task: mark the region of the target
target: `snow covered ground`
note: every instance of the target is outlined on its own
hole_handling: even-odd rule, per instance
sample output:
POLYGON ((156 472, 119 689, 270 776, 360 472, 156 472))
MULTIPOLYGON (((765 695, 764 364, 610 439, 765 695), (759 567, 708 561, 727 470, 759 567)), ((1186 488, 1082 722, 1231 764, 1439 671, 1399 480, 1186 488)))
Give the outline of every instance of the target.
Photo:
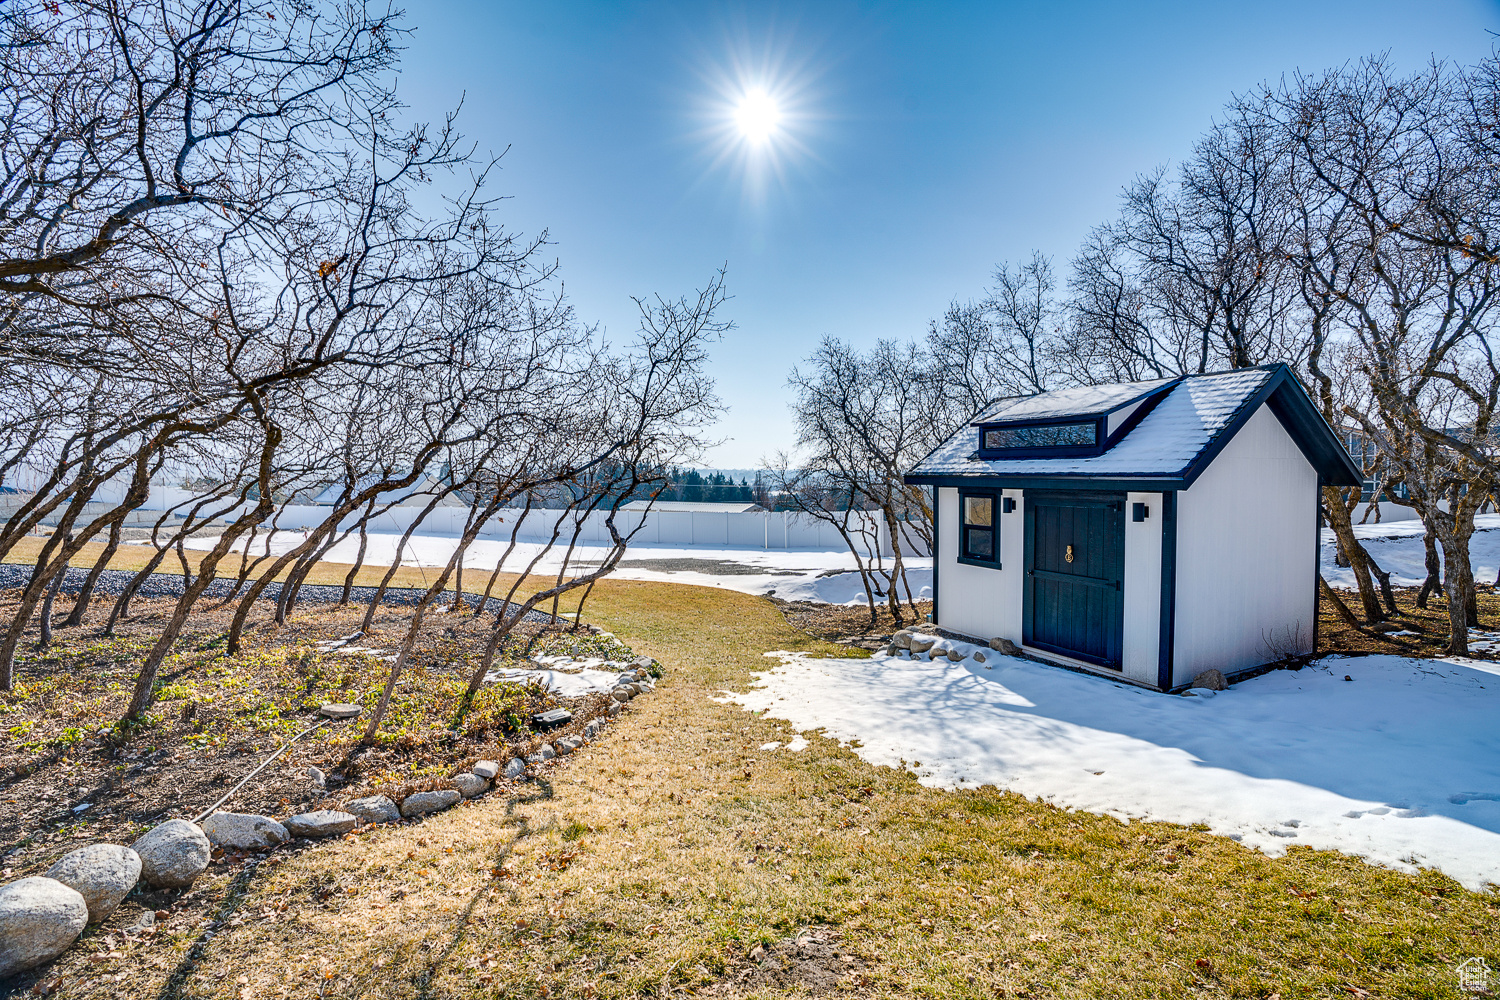
MULTIPOLYGON (((1424 548, 1422 538, 1424 530, 1419 520, 1354 525, 1355 535, 1361 539, 1366 549, 1382 570, 1389 572, 1393 586, 1419 586, 1426 577, 1424 548)), ((1471 537, 1470 552, 1476 582, 1493 582, 1500 564, 1500 514, 1476 516, 1476 533, 1471 537)), ((1320 560, 1323 575, 1333 587, 1355 589, 1352 570, 1334 565, 1336 546, 1333 531, 1324 528, 1320 560)))
MULTIPOLYGON (((862 604, 866 598, 851 554, 845 550, 770 550, 696 546, 662 547, 632 546, 614 577, 622 579, 668 582, 719 587, 754 594, 774 593, 778 598, 844 604, 862 604)), ((1355 530, 1381 568, 1390 572, 1395 586, 1418 586, 1425 577, 1421 522, 1415 520, 1355 526, 1355 530)), ((1493 581, 1500 566, 1500 515, 1481 515, 1470 547, 1477 580, 1493 581)), ((415 535, 409 542, 403 564, 425 570, 439 570, 451 555, 458 540, 450 536, 415 535)), ((466 570, 491 571, 509 543, 481 539, 472 544, 465 560, 466 570)), ((1351 571, 1334 565, 1334 539, 1331 530, 1324 529, 1321 556, 1322 573, 1332 586, 1348 589, 1355 587, 1351 571)), ((907 575, 915 597, 931 598, 932 558, 907 557, 907 575)), ((372 565, 389 565, 401 536, 387 533, 371 533, 365 561, 372 565)), ((511 570, 523 567, 543 546, 534 542, 519 542, 506 564, 511 570)), ((357 555, 358 537, 351 537, 336 545, 325 558, 331 562, 351 563, 357 555)), ((273 555, 288 551, 304 540, 300 531, 280 531, 270 543, 273 555)), ((575 553, 576 565, 597 564, 607 552, 605 546, 580 544, 575 553)), ((538 573, 556 572, 560 562, 560 548, 538 563, 538 573)), ((189 547, 210 549, 217 539, 201 536, 187 541, 189 547)), ((256 555, 265 552, 264 540, 257 540, 253 549, 256 555)))
MULTIPOLYGON (((1274 856, 1292 844, 1338 850, 1399 869, 1433 866, 1473 889, 1500 877, 1500 664, 1416 660, 1394 657, 1326 658, 1300 671, 1276 671, 1235 685, 1214 697, 1166 695, 984 651, 988 663, 878 655, 868 659, 811 659, 801 654, 771 653, 781 663, 759 676, 758 686, 725 699, 842 741, 859 740, 856 752, 870 763, 911 769, 924 784, 947 788, 992 784, 1061 805, 1119 817, 1200 824, 1274 856)), ((977 647, 944 643, 968 655, 977 647)))
MULTIPOLYGON (((833 603, 864 603, 864 594, 852 555, 846 550, 791 550, 733 549, 706 546, 658 547, 632 546, 613 576, 620 579, 655 581, 719 587, 754 594, 774 593, 785 600, 812 600, 833 603)), ((402 564, 429 572, 432 577, 451 557, 458 539, 446 536, 415 535, 409 540, 402 564)), ((464 561, 466 571, 490 572, 506 549, 508 541, 479 540, 471 544, 464 561)), ((394 557, 399 534, 370 533, 365 560, 368 565, 388 566, 394 557)), ((915 597, 931 597, 932 558, 907 558, 908 575, 915 597)), ((506 563, 508 571, 522 569, 542 548, 541 543, 519 542, 506 563)), ((358 537, 353 535, 336 545, 324 558, 329 562, 352 563, 358 554, 358 537)), ((609 551, 603 545, 578 545, 572 563, 580 568, 598 564, 609 551)), ((300 530, 278 532, 271 540, 270 553, 282 554, 304 541, 300 530)), ((561 546, 538 564, 535 573, 555 573, 561 563, 561 546)), ((187 541, 187 546, 209 550, 218 539, 198 536, 187 541)), ((266 552, 264 539, 257 539, 251 550, 255 556, 266 552)))

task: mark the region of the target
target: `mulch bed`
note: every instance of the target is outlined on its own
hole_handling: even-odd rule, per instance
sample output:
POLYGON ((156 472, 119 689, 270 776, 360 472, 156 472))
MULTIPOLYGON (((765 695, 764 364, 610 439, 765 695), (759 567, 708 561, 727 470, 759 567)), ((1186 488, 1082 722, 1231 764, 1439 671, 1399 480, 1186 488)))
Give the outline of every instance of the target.
POLYGON ((887 604, 878 606, 873 626, 867 606, 825 604, 805 601, 789 602, 768 596, 792 626, 823 640, 873 650, 885 645, 896 630, 927 621, 934 607, 930 600, 901 604, 902 616, 898 623, 887 604))
MULTIPOLYGON (((1445 598, 1440 594, 1430 595, 1426 609, 1417 607, 1418 588, 1392 588, 1399 614, 1373 628, 1355 629, 1344 622, 1331 602, 1325 597, 1320 601, 1318 647, 1320 653, 1373 654, 1381 653, 1423 658, 1446 656, 1450 629, 1445 598), (1394 635, 1376 629, 1416 633, 1409 635, 1394 635)), ((1500 593, 1493 587, 1479 586, 1477 590, 1480 629, 1500 631, 1500 593)), ((1339 591, 1347 608, 1363 621, 1358 593, 1339 591)), ((1485 650, 1471 650, 1469 655, 1476 659, 1496 659, 1496 653, 1485 650)))
MULTIPOLYGON (((130 843, 142 830, 172 816, 191 818, 204 810, 293 736, 321 721, 316 708, 325 702, 364 702, 382 685, 390 664, 374 654, 319 653, 313 643, 346 635, 358 628, 365 608, 305 604, 284 627, 263 620, 246 629, 244 648, 233 658, 219 652, 232 607, 198 611, 161 671, 153 724, 121 741, 109 731, 128 703, 136 666, 176 602, 168 598, 139 600, 111 639, 99 634, 111 601, 97 601, 81 627, 57 630, 52 647, 40 653, 29 636, 17 658, 17 691, 0 695, 0 868, 5 880, 32 873, 78 842, 130 843)), ((383 790, 403 791, 432 786, 480 759, 506 760, 541 741, 528 727, 529 714, 560 706, 571 708, 575 719, 546 738, 572 734, 605 708, 606 695, 563 700, 537 686, 488 685, 480 697, 496 696, 470 712, 460 729, 452 728, 453 710, 489 633, 492 617, 450 612, 429 617, 395 694, 378 744, 358 747, 365 720, 335 721, 299 740, 235 794, 223 809, 279 816, 383 790), (310 766, 327 774, 324 788, 306 773, 310 766)), ((520 658, 535 638, 534 653, 598 645, 590 626, 550 628, 529 621, 519 626, 510 655, 520 658)), ((411 618, 409 607, 380 607, 372 628, 357 644, 393 654, 411 618)), ((0 621, 14 605, 17 591, 0 592, 0 621)), ((60 601, 54 617, 60 621, 72 603, 60 601)))

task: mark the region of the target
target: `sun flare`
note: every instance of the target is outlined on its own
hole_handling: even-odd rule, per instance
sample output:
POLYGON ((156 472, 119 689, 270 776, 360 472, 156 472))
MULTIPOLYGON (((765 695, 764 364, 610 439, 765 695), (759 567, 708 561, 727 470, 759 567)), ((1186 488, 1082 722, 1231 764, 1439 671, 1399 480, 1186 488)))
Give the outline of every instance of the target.
POLYGON ((758 90, 748 92, 743 96, 735 110, 735 120, 742 136, 753 143, 762 143, 771 138, 781 120, 781 112, 775 100, 767 93, 758 90))

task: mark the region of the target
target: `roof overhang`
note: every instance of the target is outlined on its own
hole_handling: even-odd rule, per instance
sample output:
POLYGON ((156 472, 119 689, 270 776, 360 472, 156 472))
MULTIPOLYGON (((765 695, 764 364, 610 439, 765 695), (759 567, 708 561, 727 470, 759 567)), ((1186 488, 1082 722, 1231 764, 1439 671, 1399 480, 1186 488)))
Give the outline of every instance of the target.
POLYGON ((910 474, 903 477, 905 484, 963 488, 1056 489, 1110 492, 1168 492, 1186 489, 1189 484, 1176 477, 1136 477, 1072 475, 1012 475, 988 473, 961 474, 945 474, 932 475, 910 474))

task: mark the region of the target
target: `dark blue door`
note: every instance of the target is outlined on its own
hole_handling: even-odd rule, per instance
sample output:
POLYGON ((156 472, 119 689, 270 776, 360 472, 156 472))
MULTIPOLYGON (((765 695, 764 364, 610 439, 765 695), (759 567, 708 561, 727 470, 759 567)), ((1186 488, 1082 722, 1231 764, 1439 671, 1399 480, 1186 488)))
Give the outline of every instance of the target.
POLYGON ((1120 670, 1123 626, 1122 599, 1124 496, 1025 492, 1025 583, 1023 601, 1024 642, 1029 646, 1120 670))

